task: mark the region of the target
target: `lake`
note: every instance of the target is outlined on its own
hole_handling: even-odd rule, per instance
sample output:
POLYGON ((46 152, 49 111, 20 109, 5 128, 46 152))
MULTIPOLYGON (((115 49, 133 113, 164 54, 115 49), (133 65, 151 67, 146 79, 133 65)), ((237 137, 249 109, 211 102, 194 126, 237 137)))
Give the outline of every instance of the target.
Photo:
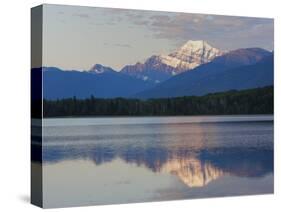
POLYGON ((273 193, 273 115, 261 115, 259 116, 201 116, 179 117, 128 117, 112 118, 56 118, 44 119, 43 124, 43 193, 44 207, 58 207, 122 203, 216 197, 273 193))

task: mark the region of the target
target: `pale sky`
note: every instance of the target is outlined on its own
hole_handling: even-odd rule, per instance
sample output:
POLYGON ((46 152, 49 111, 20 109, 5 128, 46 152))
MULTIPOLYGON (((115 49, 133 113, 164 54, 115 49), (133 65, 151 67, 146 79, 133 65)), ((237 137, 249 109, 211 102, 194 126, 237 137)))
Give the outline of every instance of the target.
POLYGON ((274 41, 273 37, 274 31, 273 19, 242 17, 208 15, 181 13, 147 11, 133 10, 113 9, 73 6, 49 5, 43 5, 43 66, 53 66, 69 70, 73 69, 78 70, 87 70, 97 63, 111 67, 116 70, 120 70, 124 65, 142 62, 147 58, 154 54, 164 54, 172 52, 189 40, 205 40, 214 47, 224 50, 232 50, 240 48, 255 47, 260 47, 269 50, 273 50, 274 41))

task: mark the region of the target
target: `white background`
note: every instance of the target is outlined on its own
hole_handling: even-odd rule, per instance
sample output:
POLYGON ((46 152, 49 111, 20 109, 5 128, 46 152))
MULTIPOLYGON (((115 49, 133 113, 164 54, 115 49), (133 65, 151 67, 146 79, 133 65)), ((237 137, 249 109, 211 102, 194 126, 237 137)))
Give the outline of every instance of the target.
POLYGON ((280 146, 281 130, 280 123, 281 119, 280 114, 281 107, 280 96, 280 53, 281 49, 280 44, 281 32, 280 34, 281 22, 279 0, 162 0, 59 0, 48 1, 26 0, 2 0, 0 8, 0 103, 0 205, 0 211, 38 211, 41 209, 29 204, 30 188, 30 101, 29 93, 30 81, 30 8, 43 3, 48 3, 113 7, 170 11, 180 11, 196 13, 201 13, 233 15, 268 17, 275 18, 275 139, 275 195, 268 195, 192 200, 149 203, 87 207, 61 209, 52 209, 52 211, 103 211, 122 210, 123 212, 156 210, 160 211, 201 211, 205 210, 214 211, 247 211, 251 210, 258 211, 278 211, 278 202, 281 202, 280 186, 280 159, 281 155, 280 146))

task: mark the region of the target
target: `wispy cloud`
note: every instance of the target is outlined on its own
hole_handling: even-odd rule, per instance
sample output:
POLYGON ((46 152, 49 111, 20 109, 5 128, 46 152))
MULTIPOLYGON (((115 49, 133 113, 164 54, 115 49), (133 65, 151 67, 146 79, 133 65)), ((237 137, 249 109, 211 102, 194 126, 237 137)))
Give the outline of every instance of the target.
POLYGON ((259 44, 268 48, 273 48, 272 43, 265 43, 273 39, 273 23, 272 19, 251 18, 239 17, 224 16, 210 15, 190 14, 178 13, 180 14, 172 15, 153 16, 149 19, 151 20, 149 27, 153 31, 155 36, 158 38, 174 39, 183 42, 189 39, 202 39, 210 41, 226 49, 230 49, 237 45, 244 46, 258 46, 259 44))
MULTIPOLYGON (((232 49, 238 46, 262 46, 269 49, 273 49, 273 42, 269 42, 270 39, 273 40, 273 28, 274 28, 272 19, 242 17, 211 15, 182 13, 160 12, 119 9, 108 9, 96 8, 93 10, 86 10, 73 13, 72 16, 88 20, 88 25, 93 25, 116 26, 121 23, 126 23, 130 29, 134 27, 143 27, 150 31, 152 36, 153 36, 157 39, 164 39, 173 40, 178 45, 190 39, 203 39, 208 41, 212 44, 225 49, 232 49), (96 21, 97 13, 104 18, 99 17, 96 21)), ((63 11, 59 11, 59 14, 63 15, 63 11)))

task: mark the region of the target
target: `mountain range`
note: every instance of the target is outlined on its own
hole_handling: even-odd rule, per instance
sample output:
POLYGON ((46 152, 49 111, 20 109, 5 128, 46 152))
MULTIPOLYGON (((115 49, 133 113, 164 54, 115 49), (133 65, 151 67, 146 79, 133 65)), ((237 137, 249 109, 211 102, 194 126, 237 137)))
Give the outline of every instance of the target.
POLYGON ((240 49, 232 51, 222 56, 216 58, 210 62, 197 67, 191 71, 180 74, 152 88, 135 95, 136 97, 145 98, 173 97, 182 96, 200 96, 209 93, 225 91, 234 89, 239 90, 251 88, 263 87, 269 85, 273 85, 273 55, 265 50, 257 48, 252 48, 250 49, 240 49))
MULTIPOLYGON (((117 97, 136 98, 156 98, 198 95, 235 89, 239 90, 244 89, 261 87, 269 85, 273 85, 273 53, 269 51, 259 48, 251 48, 239 49, 231 51, 223 51, 213 47, 205 41, 188 41, 184 45, 174 52, 167 55, 154 55, 150 57, 143 63, 138 62, 134 65, 126 65, 119 71, 100 64, 95 64, 89 71, 64 70, 54 67, 43 67, 43 94, 45 99, 58 99, 76 96, 78 98, 86 98, 92 95, 101 98, 113 98, 117 97)), ((32 73, 39 70, 33 69, 32 73)))
POLYGON ((127 75, 112 71, 101 66, 95 66, 101 69, 93 69, 88 72, 72 71, 64 71, 60 69, 52 67, 43 67, 43 92, 44 98, 49 99, 56 99, 67 98, 75 96, 79 98, 86 98, 92 95, 102 98, 129 97, 136 93, 141 91, 153 87, 150 83, 137 79, 131 77, 127 75))
POLYGON ((183 72, 191 70, 205 63, 209 62, 218 56, 219 56, 225 53, 218 49, 211 46, 205 41, 194 41, 190 40, 184 44, 184 45, 174 52, 167 55, 154 55, 150 57, 143 63, 139 63, 139 62, 134 65, 128 65, 121 69, 121 73, 124 73, 139 79, 147 80, 151 81, 155 83, 159 83, 166 80, 172 76, 176 75, 183 72))

